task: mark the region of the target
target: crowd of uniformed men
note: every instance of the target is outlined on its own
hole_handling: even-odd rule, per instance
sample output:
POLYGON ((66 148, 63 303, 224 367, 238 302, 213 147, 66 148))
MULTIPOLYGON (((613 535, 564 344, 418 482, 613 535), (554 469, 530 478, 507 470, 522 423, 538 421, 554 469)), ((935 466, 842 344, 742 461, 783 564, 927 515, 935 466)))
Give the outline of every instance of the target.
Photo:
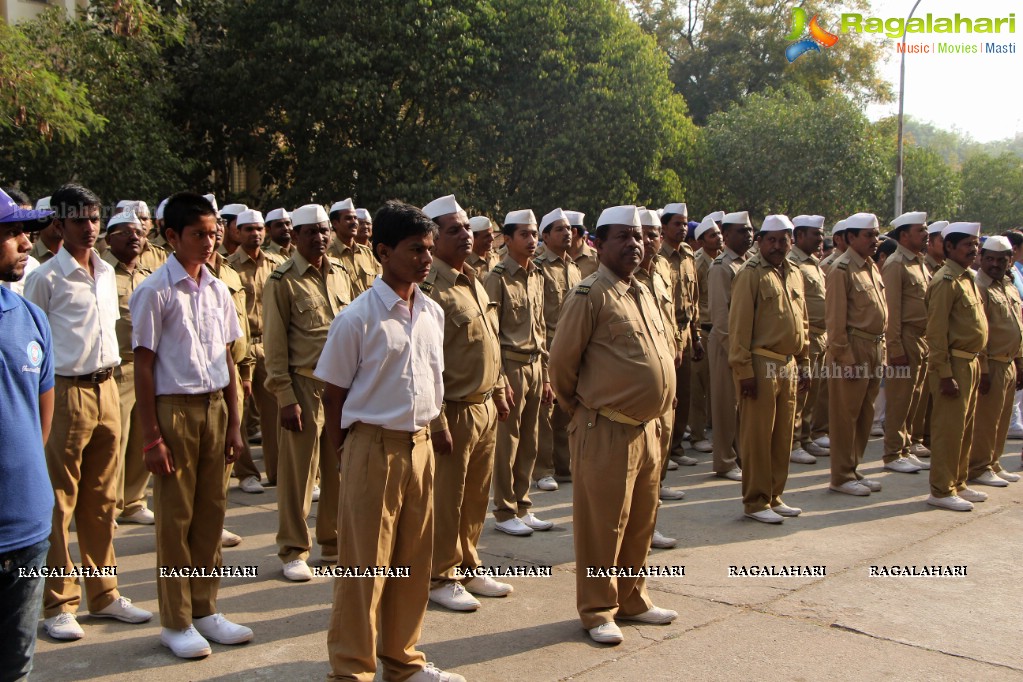
MULTIPOLYGON (((513 586, 470 571, 482 565, 477 549, 491 497, 496 531, 523 537, 553 526, 532 511, 531 486, 548 492, 571 480, 579 615, 594 641, 621 642, 615 618, 667 624, 678 614, 652 605, 642 576, 588 577, 582 567, 643 567, 650 547, 672 547, 677 542, 654 529, 659 500, 679 500, 685 493, 664 485, 666 472, 711 452, 714 475, 741 483, 744 514, 760 522, 779 523, 802 512, 782 501, 789 467, 830 457, 832 491, 861 497, 882 491, 881 483, 858 472, 875 417, 875 400, 884 385, 884 470, 910 474, 929 469, 929 505, 964 512, 988 497, 971 485, 1003 487, 1020 478, 1000 465, 1016 390, 1023 386, 1021 303, 1014 263, 1023 251, 1023 233, 981 238, 979 223, 931 222, 919 211, 899 215, 883 238, 875 215, 860 212, 835 223, 826 239, 824 217, 767 215, 756 231, 746 211, 712 213, 691 223, 686 205, 611 207, 589 226, 583 213, 554 208, 538 221, 531 209, 509 211, 500 224, 466 212, 448 195, 421 209, 436 224, 431 267, 418 289, 443 309, 443 408, 429 426, 433 453, 433 545, 429 600, 454 611, 473 611, 483 598, 509 595, 513 586)), ((232 203, 217 212, 217 244, 206 266, 229 289, 241 335, 231 343, 244 435, 263 446, 262 473, 243 444, 233 470, 243 492, 262 493, 264 484, 278 487, 278 556, 289 581, 310 581, 313 540, 305 519, 318 498, 315 532, 321 562, 338 562, 339 482, 324 382, 316 367, 335 316, 372 288, 381 270, 370 212, 346 201, 262 212, 232 203)), ((45 311, 54 335, 54 373, 68 385, 58 399, 46 455, 56 499, 47 565, 72 567, 68 530, 74 518, 84 564, 114 566, 113 523, 161 524, 146 504, 149 449, 136 409, 132 294, 167 262, 172 250, 162 229, 166 199, 152 215, 144 201, 122 201, 95 239, 96 265, 77 289, 73 252, 92 249, 88 235, 65 235, 63 215, 40 223, 22 293, 45 311), (96 389, 101 397, 93 407, 75 399, 69 387, 96 389)), ((76 578, 47 578, 43 601, 46 632, 59 640, 83 637, 74 615, 82 596, 76 578)), ((90 612, 138 623, 152 616, 118 594, 115 577, 84 579, 90 612)), ((201 482, 196 498, 222 496, 232 474, 201 482)), ((223 547, 242 540, 221 527, 223 547)), ((223 641, 251 638, 232 630, 223 641)), ((174 625, 160 602, 163 625, 174 625)))

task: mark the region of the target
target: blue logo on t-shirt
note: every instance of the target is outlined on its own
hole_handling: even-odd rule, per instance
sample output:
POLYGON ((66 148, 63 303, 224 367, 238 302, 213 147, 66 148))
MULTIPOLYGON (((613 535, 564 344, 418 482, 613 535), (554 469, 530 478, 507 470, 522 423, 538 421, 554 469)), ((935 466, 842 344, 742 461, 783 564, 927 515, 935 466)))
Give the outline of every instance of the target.
POLYGON ((37 341, 33 340, 27 347, 28 360, 32 367, 38 367, 42 364, 43 356, 42 349, 40 345, 37 341))

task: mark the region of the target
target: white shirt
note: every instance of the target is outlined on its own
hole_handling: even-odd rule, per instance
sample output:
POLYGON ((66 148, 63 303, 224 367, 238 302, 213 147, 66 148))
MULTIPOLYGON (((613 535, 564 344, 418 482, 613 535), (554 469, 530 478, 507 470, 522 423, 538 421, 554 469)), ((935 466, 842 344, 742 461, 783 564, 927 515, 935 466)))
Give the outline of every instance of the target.
POLYGON ((331 324, 324 348, 314 373, 319 379, 349 390, 342 414, 341 429, 359 422, 399 431, 414 432, 427 426, 440 414, 443 398, 443 353, 444 315, 441 307, 415 287, 411 309, 382 278, 377 278, 370 289, 342 310, 331 324))
POLYGON ((229 289, 205 267, 201 268, 198 283, 186 272, 175 256, 171 255, 166 262, 136 288, 128 303, 133 323, 132 348, 142 347, 155 352, 154 379, 156 395, 195 394, 208 393, 226 388, 230 381, 227 344, 243 336, 229 289))
POLYGON ((119 317, 117 286, 113 268, 99 257, 93 249, 90 254, 93 276, 62 246, 54 257, 34 270, 25 280, 24 297, 39 306, 47 315, 53 336, 54 368, 55 374, 68 377, 81 376, 119 365, 120 361, 115 325, 119 317))

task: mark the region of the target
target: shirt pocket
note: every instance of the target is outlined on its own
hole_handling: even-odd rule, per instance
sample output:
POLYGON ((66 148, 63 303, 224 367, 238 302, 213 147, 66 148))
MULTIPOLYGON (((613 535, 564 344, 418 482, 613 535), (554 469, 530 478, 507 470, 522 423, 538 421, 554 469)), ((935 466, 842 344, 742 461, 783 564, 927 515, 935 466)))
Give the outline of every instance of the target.
POLYGON ((646 354, 646 347, 644 341, 645 334, 639 322, 635 320, 612 321, 608 326, 612 347, 621 354, 629 358, 643 358, 646 354))
POLYGON ((485 339, 484 327, 487 323, 483 313, 478 309, 467 308, 455 311, 451 316, 451 320, 454 325, 461 330, 465 330, 466 337, 469 342, 477 342, 485 339))
POLYGON ((330 325, 331 319, 327 300, 321 294, 298 299, 295 304, 299 326, 306 331, 314 331, 330 325))

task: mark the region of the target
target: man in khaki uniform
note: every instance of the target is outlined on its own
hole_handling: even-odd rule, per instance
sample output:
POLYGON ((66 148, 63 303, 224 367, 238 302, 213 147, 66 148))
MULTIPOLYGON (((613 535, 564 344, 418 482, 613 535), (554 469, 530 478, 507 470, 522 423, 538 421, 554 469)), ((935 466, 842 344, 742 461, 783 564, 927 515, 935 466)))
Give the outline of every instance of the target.
POLYGON ((321 491, 316 522, 316 541, 321 546, 321 561, 332 562, 337 559, 337 523, 339 480, 337 462, 323 433, 325 426, 322 398, 324 383, 313 375, 332 321, 339 311, 352 300, 351 280, 340 262, 326 256, 330 235, 329 220, 321 205, 309 204, 295 210, 292 215, 296 253, 270 275, 263 290, 263 318, 265 346, 266 388, 275 395, 279 411, 277 484, 279 525, 277 536, 278 552, 286 579, 298 582, 311 580, 312 574, 307 562, 312 543, 306 521, 310 511, 317 467, 321 473, 320 483, 321 491))
POLYGON ((844 232, 846 228, 846 220, 843 219, 838 221, 832 228, 832 237, 834 248, 832 252, 828 257, 821 260, 820 265, 822 270, 826 276, 830 271, 835 260, 845 252, 848 248, 844 232))
POLYGON ((117 491, 118 523, 154 524, 154 516, 146 503, 146 493, 150 476, 143 459, 141 436, 135 408, 134 369, 134 354, 129 300, 135 289, 151 272, 139 264, 145 229, 132 211, 126 211, 112 217, 108 223, 106 233, 108 248, 101 258, 113 267, 116 281, 120 316, 115 326, 122 363, 113 370, 118 387, 121 410, 120 466, 117 491))
POLYGON ((290 214, 284 208, 277 208, 269 212, 266 216, 266 222, 267 240, 264 246, 264 251, 281 257, 283 261, 292 256, 294 250, 293 243, 293 232, 290 214))
POLYGON ((587 574, 616 567, 638 570, 645 565, 655 524, 660 463, 658 441, 659 418, 669 409, 675 392, 672 344, 673 330, 666 329, 649 291, 632 276, 643 257, 642 231, 636 206, 606 208, 597 221, 596 240, 601 263, 596 273, 584 279, 567 298, 551 350, 551 371, 558 400, 571 415, 570 440, 573 462, 573 515, 578 613, 592 640, 610 645, 624 640, 615 618, 664 625, 676 619, 678 613, 652 605, 643 577, 612 577, 587 574))
MULTIPOLYGON (((709 301, 709 285, 708 278, 710 266, 719 254, 722 246, 720 224, 725 214, 721 211, 717 211, 704 218, 696 229, 695 234, 699 248, 694 254, 699 296, 698 311, 702 336, 708 339, 712 329, 709 301)), ((713 444, 707 437, 706 431, 710 425, 710 415, 709 406, 713 390, 710 378, 710 360, 694 364, 691 373, 690 412, 689 422, 692 447, 697 452, 708 453, 713 451, 713 444)))
POLYGON ((248 208, 245 204, 233 203, 224 206, 220 211, 220 218, 223 222, 224 228, 224 237, 218 252, 226 258, 234 253, 240 245, 240 238, 237 231, 237 217, 248 208))
POLYGON ((882 272, 889 318, 886 345, 888 365, 896 369, 885 381, 886 402, 883 461, 884 469, 904 473, 914 473, 931 467, 911 453, 913 426, 917 412, 921 407, 926 371, 926 337, 927 312, 924 299, 929 278, 922 255, 926 242, 926 212, 908 212, 892 221, 893 230, 887 235, 898 243, 896 251, 884 261, 882 272))
MULTIPOLYGON (((909 450, 919 458, 930 458, 930 451, 928 447, 930 440, 930 419, 932 399, 925 367, 924 374, 924 389, 920 408, 915 416, 912 433, 912 444, 909 450)), ((927 246, 924 258, 924 264, 928 274, 928 282, 943 264, 944 260, 941 232, 950 222, 939 220, 931 223, 927 228, 927 246)))
POLYGON ((525 209, 509 212, 502 227, 509 253, 489 273, 484 283, 489 299, 497 305, 505 382, 511 413, 508 420, 498 424, 494 469, 494 513, 497 530, 512 535, 529 536, 534 531, 546 531, 553 527, 553 523, 539 519, 530 510, 529 488, 538 448, 540 408, 554 401, 548 377, 543 302, 543 277, 531 259, 537 244, 537 223, 532 210, 525 209))
POLYGON ((713 262, 708 272, 709 300, 712 327, 709 348, 709 357, 711 380, 714 386, 711 405, 713 427, 713 470, 717 476, 741 482, 741 471, 737 459, 740 451, 737 436, 737 400, 732 372, 728 360, 729 309, 733 279, 746 260, 746 254, 752 243, 753 229, 746 210, 727 214, 723 218, 721 228, 724 248, 713 262))
POLYGON ((1005 236, 992 236, 983 243, 981 254, 981 268, 975 279, 985 311, 989 330, 988 345, 979 357, 981 374, 968 478, 969 483, 1005 488, 1009 482, 1020 481, 1020 475, 1005 470, 999 462, 1009 428, 1015 391, 1023 387, 1023 320, 1020 315, 1023 303, 1008 271, 1012 264, 1012 244, 1005 236))
POLYGON ((941 233, 945 260, 929 284, 926 297, 928 312, 927 332, 929 381, 932 398, 932 448, 929 505, 955 511, 971 511, 975 502, 985 502, 988 494, 968 488, 967 481, 981 367, 980 355, 988 344, 988 326, 981 297, 970 268, 979 250, 980 223, 955 222, 946 226, 941 233))
MULTIPOLYGON (((263 337, 263 292, 265 283, 275 269, 285 260, 261 249, 265 233, 263 218, 260 212, 249 209, 240 214, 237 219, 238 231, 241 241, 239 247, 228 259, 228 263, 238 272, 244 289, 250 341, 250 355, 252 359, 252 392, 246 405, 254 402, 258 410, 258 418, 262 440, 263 461, 268 483, 276 486, 278 449, 277 438, 277 422, 278 408, 274 395, 264 386, 267 378, 263 337)), ((257 469, 255 475, 250 475, 240 481, 240 488, 247 493, 262 493, 263 489, 257 469)))
POLYGON ((599 265, 597 251, 586 242, 587 233, 584 222, 585 214, 578 211, 564 211, 572 230, 572 240, 568 253, 579 269, 581 278, 585 278, 594 273, 599 265))
POLYGON ((357 213, 351 198, 333 204, 329 214, 330 224, 334 234, 334 238, 327 252, 327 256, 340 261, 350 277, 352 297, 357 296, 367 290, 380 272, 380 266, 370 248, 355 241, 358 230, 357 213))
MULTIPOLYGON (((816 400, 812 406, 811 429, 811 439, 817 445, 825 449, 830 449, 829 424, 829 391, 830 381, 826 380, 821 383, 816 400)), ((830 271, 834 262, 847 248, 844 234, 845 220, 839 220, 832 229, 833 250, 829 256, 820 260, 820 267, 825 279, 830 271)))
POLYGON ((942 231, 949 225, 949 221, 938 220, 931 223, 927 228, 927 245, 926 254, 924 258, 924 263, 928 270, 929 274, 933 277, 942 266, 945 260, 945 256, 943 248, 943 242, 942 231))
POLYGON ((824 274, 815 255, 822 243, 824 217, 817 215, 800 215, 793 218, 794 234, 794 245, 786 257, 801 273, 808 318, 810 383, 807 391, 798 393, 796 397, 796 416, 790 461, 811 464, 816 462, 816 456, 829 456, 829 450, 814 442, 812 435, 812 411, 824 382, 820 374, 827 342, 825 315, 825 283, 824 274))
MULTIPOLYGON (((36 238, 28 255, 42 264, 55 256, 62 246, 63 236, 54 218, 45 227, 36 234, 36 238)), ((39 198, 35 205, 35 210, 50 210, 50 196, 39 198)))
POLYGON ((866 448, 874 414, 873 404, 880 387, 880 371, 884 364, 884 335, 887 324, 887 310, 881 276, 872 258, 879 241, 878 221, 872 213, 857 213, 845 220, 845 241, 848 248, 835 260, 826 280, 826 326, 829 345, 827 353, 830 385, 829 417, 831 440, 831 490, 851 495, 864 496, 881 491, 881 484, 862 476, 856 470, 866 448))
POLYGON ((483 282, 491 269, 499 261, 492 247, 494 240, 493 223, 486 216, 475 216, 469 220, 473 241, 472 250, 467 261, 474 270, 479 281, 483 282))
POLYGON ((797 517, 802 511, 781 501, 786 481, 796 413, 797 374, 800 393, 808 389, 809 353, 809 327, 801 272, 785 257, 791 247, 792 223, 785 215, 767 215, 762 223, 760 253, 748 259, 735 277, 729 310, 729 362, 739 388, 739 410, 740 448, 743 458, 742 492, 745 516, 764 523, 782 523, 785 517, 797 517))
POLYGON ((451 194, 437 199, 425 206, 422 212, 438 225, 431 271, 419 288, 444 309, 444 407, 430 426, 435 455, 433 559, 430 600, 454 611, 478 610, 480 603, 473 595, 502 597, 513 592, 512 586, 487 576, 465 578, 459 573, 479 568, 482 564, 477 548, 487 513, 498 421, 508 419, 509 409, 505 397, 496 311, 472 267, 465 263, 473 244, 468 217, 451 194))
MULTIPOLYGON (((566 253, 573 234, 564 211, 558 208, 543 217, 540 226, 546 248, 543 254, 535 257, 533 262, 543 275, 544 285, 543 300, 547 350, 553 340, 564 299, 582 278, 578 268, 566 253)), ((539 490, 558 490, 558 481, 566 482, 571 479, 570 458, 567 428, 570 416, 554 401, 550 406, 541 407, 540 416, 538 453, 532 476, 539 490)))

